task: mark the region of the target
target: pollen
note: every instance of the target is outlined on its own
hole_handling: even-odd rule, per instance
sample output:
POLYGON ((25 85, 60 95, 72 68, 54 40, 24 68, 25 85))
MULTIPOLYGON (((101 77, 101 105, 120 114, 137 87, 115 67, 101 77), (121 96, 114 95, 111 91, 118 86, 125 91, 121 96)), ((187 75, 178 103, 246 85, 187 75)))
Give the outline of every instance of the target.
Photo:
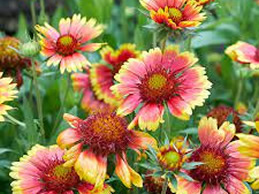
POLYGON ((157 71, 156 71, 146 75, 141 81, 141 82, 138 87, 139 87, 142 98, 146 101, 157 103, 161 103, 165 100, 167 100, 171 98, 174 94, 175 89, 176 85, 176 81, 174 75, 172 75, 164 70, 159 70, 157 71))
POLYGON ((197 168, 190 171, 192 178, 196 180, 203 181, 210 184, 218 184, 222 182, 226 177, 228 173, 228 161, 227 157, 224 152, 224 150, 216 149, 202 146, 193 152, 191 158, 189 159, 193 162, 202 162, 203 164, 198 166, 197 168))
POLYGON ((205 172, 212 174, 215 174, 220 172, 225 165, 225 161, 223 157, 219 155, 215 155, 212 153, 208 152, 204 152, 201 156, 201 162, 204 163, 204 164, 200 166, 200 169, 205 172))
POLYGON ((117 115, 113 111, 112 113, 108 111, 109 112, 103 112, 94 114, 87 118, 81 126, 79 127, 83 137, 84 144, 91 147, 98 152, 104 154, 108 154, 113 153, 127 149, 127 146, 130 138, 131 132, 127 127, 128 125, 126 119, 117 115))
POLYGON ((53 175, 58 178, 66 178, 71 173, 72 169, 70 168, 64 167, 62 164, 57 166, 53 169, 53 175))
POLYGON ((64 35, 58 38, 56 45, 57 52, 62 55, 65 56, 72 54, 78 49, 78 42, 72 35, 68 34, 69 35, 64 35))
POLYGON ((167 78, 164 76, 160 74, 155 74, 151 76, 148 81, 148 85, 151 90, 157 90, 161 89, 165 86, 167 82, 167 78))
POLYGON ((176 23, 178 23, 182 20, 183 16, 182 12, 178 9, 176 8, 169 8, 169 17, 176 23))

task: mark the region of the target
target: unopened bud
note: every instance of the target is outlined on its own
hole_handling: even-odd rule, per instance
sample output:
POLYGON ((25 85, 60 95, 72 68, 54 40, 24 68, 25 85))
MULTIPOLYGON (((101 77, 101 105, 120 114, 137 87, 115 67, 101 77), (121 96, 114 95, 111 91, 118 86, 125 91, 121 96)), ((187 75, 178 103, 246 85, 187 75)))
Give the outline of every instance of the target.
POLYGON ((40 50, 40 46, 38 42, 34 41, 32 41, 22 44, 20 50, 22 55, 26 57, 32 57, 36 56, 39 52, 40 50))

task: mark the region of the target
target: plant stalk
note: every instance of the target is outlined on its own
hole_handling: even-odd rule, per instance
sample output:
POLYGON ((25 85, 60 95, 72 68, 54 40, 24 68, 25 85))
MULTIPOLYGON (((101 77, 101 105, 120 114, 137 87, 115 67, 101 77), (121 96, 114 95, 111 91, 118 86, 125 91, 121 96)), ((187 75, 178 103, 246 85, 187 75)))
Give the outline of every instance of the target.
POLYGON ((10 122, 13 124, 20 126, 25 128, 26 127, 25 123, 22 122, 16 119, 10 115, 8 114, 5 115, 5 116, 8 120, 10 122))
POLYGON ((35 60, 32 59, 31 63, 32 63, 33 78, 34 84, 36 95, 36 101, 38 114, 40 126, 40 132, 43 138, 44 137, 45 137, 44 123, 43 118, 42 101, 39 87, 39 85, 37 75, 36 69, 35 64, 36 66, 35 60))
POLYGON ((161 194, 166 194, 168 186, 168 182, 166 178, 165 177, 165 181, 164 181, 161 194))

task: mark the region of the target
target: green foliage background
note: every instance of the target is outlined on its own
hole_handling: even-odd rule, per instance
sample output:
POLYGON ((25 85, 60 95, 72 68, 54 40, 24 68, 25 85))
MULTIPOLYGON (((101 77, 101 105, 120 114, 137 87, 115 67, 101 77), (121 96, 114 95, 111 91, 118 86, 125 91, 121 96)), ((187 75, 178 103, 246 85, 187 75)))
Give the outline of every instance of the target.
MULTIPOLYGON (((224 55, 224 49, 239 40, 243 40, 255 45, 259 43, 259 6, 252 0, 216 0, 211 9, 207 14, 208 18, 194 34, 191 46, 194 51, 200 60, 200 64, 206 67, 208 72, 209 80, 213 82, 212 94, 203 107, 195 110, 195 113, 188 122, 180 121, 172 117, 171 130, 170 136, 187 133, 190 135, 196 134, 195 128, 200 117, 205 114, 212 106, 223 103, 233 106, 234 100, 238 86, 237 82, 240 72, 235 69, 230 59, 224 55), (221 73, 217 73, 217 67, 219 64, 221 68, 221 73)), ((23 128, 9 123, 0 123, 0 132, 1 136, 0 141, 0 194, 6 194, 10 193, 10 179, 8 175, 11 162, 19 159, 32 146, 37 143, 47 145, 54 144, 58 133, 67 127, 66 123, 61 121, 57 130, 53 130, 54 123, 58 115, 61 99, 65 96, 66 80, 66 75, 61 76, 59 72, 54 68, 46 68, 45 64, 41 64, 43 71, 39 79, 41 95, 43 102, 44 122, 47 140, 45 142, 39 134, 38 127, 38 122, 35 116, 37 114, 35 100, 34 96, 30 99, 31 80, 29 76, 24 75, 24 84, 19 93, 19 98, 10 104, 17 108, 9 113, 14 117, 25 122, 27 128, 23 128)), ((74 13, 80 13, 88 18, 93 17, 97 18, 99 22, 105 24, 106 29, 103 35, 99 38, 98 42, 106 42, 110 45, 116 48, 121 44, 130 42, 135 43, 140 50, 146 50, 152 47, 153 43, 153 31, 142 26, 150 24, 150 20, 138 10, 142 8, 137 0, 122 0, 115 2, 112 0, 64 0, 49 19, 50 23, 57 28, 60 18, 70 16, 74 13)), ((62 112, 67 112, 84 117, 86 116, 80 107, 81 94, 73 93, 71 86, 62 112)), ((15 36, 26 42, 26 34, 34 28, 27 24, 25 17, 21 14, 19 21, 19 28, 15 36)), ((253 91, 251 78, 246 80, 242 96, 242 101, 249 102, 253 91)), ((115 180, 112 184, 116 189, 116 193, 126 193, 125 189, 120 182, 115 180)), ((99 55, 96 53, 88 56, 92 62, 96 62, 101 59, 99 55)), ((128 193, 144 193, 144 190, 133 190, 128 193)), ((171 44, 177 40, 171 39, 171 44)), ((155 132, 154 136, 159 136, 155 132)))

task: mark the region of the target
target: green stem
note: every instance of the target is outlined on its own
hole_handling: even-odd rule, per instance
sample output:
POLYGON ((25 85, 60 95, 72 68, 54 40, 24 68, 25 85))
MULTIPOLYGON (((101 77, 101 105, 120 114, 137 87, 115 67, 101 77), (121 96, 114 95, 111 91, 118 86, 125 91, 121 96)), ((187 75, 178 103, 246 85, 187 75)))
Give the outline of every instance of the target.
POLYGON ((235 99, 235 107, 236 107, 240 100, 243 88, 243 78, 240 78, 238 85, 238 88, 237 93, 235 99))
POLYGON ((22 122, 16 119, 10 115, 8 114, 5 115, 5 117, 9 120, 6 120, 13 124, 23 127, 26 127, 26 125, 22 122))
POLYGON ((166 47, 167 37, 166 35, 166 38, 163 39, 160 44, 161 50, 164 51, 166 47))
POLYGON ((193 36, 189 36, 186 41, 186 49, 187 51, 191 51, 192 37, 193 36))
POLYGON ((253 98, 253 102, 256 103, 258 98, 259 98, 259 78, 255 78, 254 82, 255 88, 254 94, 252 100, 253 98))
POLYGON ((155 31, 153 34, 153 48, 157 47, 157 33, 155 31))
POLYGON ((31 12, 32 22, 33 29, 35 32, 34 27, 36 24, 37 19, 36 16, 35 6, 35 2, 36 1, 32 0, 30 2, 30 8, 31 12))
POLYGON ((65 103, 68 96, 69 91, 70 87, 70 76, 68 73, 67 78, 67 82, 65 90, 65 93, 62 99, 61 100, 61 104, 58 114, 54 123, 54 126, 51 132, 52 136, 53 134, 59 126, 59 125, 62 120, 62 116, 64 112, 65 103))
POLYGON ((42 14, 45 16, 45 4, 44 0, 40 0, 40 5, 42 14))
POLYGON ((40 93, 38 80, 37 75, 36 69, 35 65, 37 64, 35 62, 32 58, 31 64, 32 62, 32 66, 33 76, 34 84, 36 95, 36 101, 38 114, 40 126, 40 132, 43 138, 45 137, 45 133, 44 126, 43 117, 42 102, 41 95, 40 93))
POLYGON ((166 194, 168 186, 168 182, 166 178, 165 177, 165 181, 164 181, 161 194, 166 194))
POLYGON ((256 104, 256 107, 254 113, 254 119, 256 119, 256 117, 259 112, 259 96, 256 104))

